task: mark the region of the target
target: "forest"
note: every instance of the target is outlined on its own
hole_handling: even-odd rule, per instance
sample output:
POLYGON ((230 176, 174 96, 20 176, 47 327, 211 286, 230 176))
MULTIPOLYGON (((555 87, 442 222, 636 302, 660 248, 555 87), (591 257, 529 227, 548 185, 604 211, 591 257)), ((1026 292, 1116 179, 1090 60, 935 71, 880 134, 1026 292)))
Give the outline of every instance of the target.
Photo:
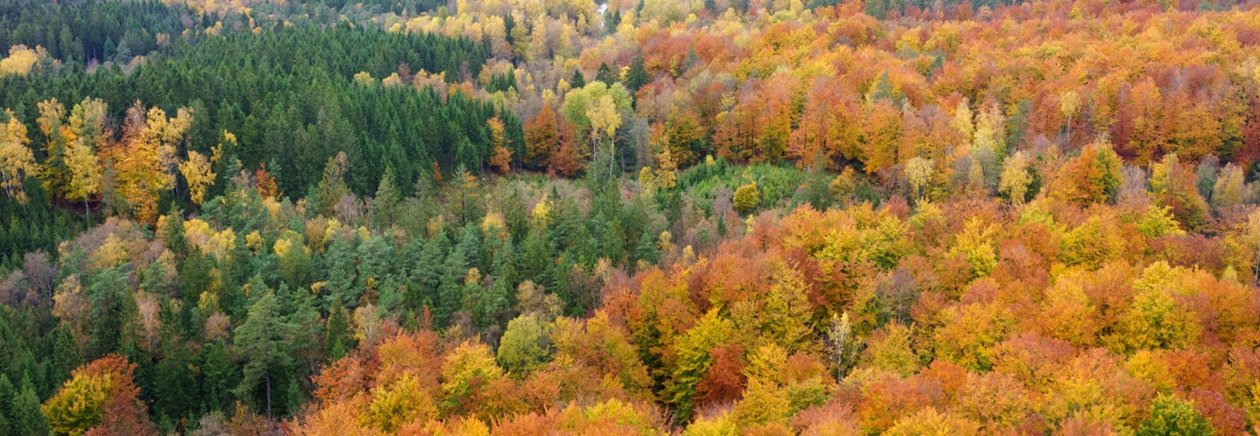
POLYGON ((0 435, 670 434, 703 435, 1260 434, 1260 4, 1251 1, 911 0, 0 0, 0 345, 0 435))

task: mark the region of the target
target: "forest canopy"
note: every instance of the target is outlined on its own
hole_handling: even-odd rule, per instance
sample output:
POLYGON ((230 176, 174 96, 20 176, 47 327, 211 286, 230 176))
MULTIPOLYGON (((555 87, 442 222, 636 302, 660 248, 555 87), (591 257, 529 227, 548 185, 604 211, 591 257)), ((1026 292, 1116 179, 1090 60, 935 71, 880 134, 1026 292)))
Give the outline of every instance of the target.
POLYGON ((1260 428, 1260 15, 1254 2, 645 0, 164 0, 0 1, 0 345, 0 434, 1256 434, 1260 428))

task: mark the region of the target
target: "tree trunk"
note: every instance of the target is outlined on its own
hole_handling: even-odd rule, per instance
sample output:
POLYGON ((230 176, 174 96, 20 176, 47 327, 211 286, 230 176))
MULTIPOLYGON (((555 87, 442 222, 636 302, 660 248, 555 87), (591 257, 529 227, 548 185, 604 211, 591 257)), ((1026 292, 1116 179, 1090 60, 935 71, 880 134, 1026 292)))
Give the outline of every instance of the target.
POLYGON ((270 375, 268 374, 265 378, 265 385, 267 401, 267 413, 268 419, 272 419, 272 409, 271 390, 270 375))

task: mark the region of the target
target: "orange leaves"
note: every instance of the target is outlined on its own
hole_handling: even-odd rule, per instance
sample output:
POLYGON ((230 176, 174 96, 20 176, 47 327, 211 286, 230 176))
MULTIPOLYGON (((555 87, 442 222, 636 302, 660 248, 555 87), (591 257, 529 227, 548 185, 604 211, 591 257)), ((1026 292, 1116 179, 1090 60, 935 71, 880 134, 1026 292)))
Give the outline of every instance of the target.
POLYGON ((145 435, 157 433, 148 419, 146 406, 139 399, 140 390, 134 383, 132 376, 135 368, 126 358, 116 355, 109 355, 76 369, 69 380, 58 393, 47 401, 41 409, 48 420, 50 429, 56 434, 81 434, 85 433, 145 435))
POLYGON ((493 152, 489 164, 503 175, 510 171, 512 158, 511 150, 507 148, 507 142, 504 123, 496 117, 491 117, 487 122, 491 136, 491 144, 493 152))

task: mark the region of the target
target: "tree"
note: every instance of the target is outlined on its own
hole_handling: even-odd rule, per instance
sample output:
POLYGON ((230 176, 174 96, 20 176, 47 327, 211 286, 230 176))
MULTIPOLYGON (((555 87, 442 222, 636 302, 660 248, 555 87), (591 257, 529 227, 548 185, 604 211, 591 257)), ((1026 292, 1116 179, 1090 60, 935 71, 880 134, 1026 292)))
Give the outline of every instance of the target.
POLYGON ((189 151, 187 159, 179 164, 178 168, 187 183, 190 200, 195 204, 200 205, 204 202, 207 189, 213 184, 217 175, 212 170, 213 161, 202 154, 195 151, 189 151))
POLYGON ((1211 202, 1214 207, 1223 208, 1241 204, 1244 198, 1245 182, 1245 178, 1242 169, 1233 163, 1228 163, 1221 171, 1214 183, 1212 190, 1211 202))
POLYGON ((916 156, 908 161, 905 166, 905 171, 908 182, 910 186, 912 199, 918 202, 926 198, 927 194, 926 189, 931 180, 934 171, 933 160, 916 156))
POLYGON ((504 123, 496 117, 492 117, 486 121, 491 136, 492 154, 490 161, 490 165, 500 173, 505 174, 510 171, 512 158, 511 151, 507 146, 504 123))
POLYGON ((140 389, 134 384, 133 375, 136 366, 119 355, 108 355, 75 370, 71 378, 56 395, 49 399, 42 407, 43 414, 48 417, 49 428, 55 434, 69 434, 76 435, 91 431, 103 434, 127 434, 144 435, 157 434, 149 420, 146 407, 139 397, 140 389))
POLYGON ((417 420, 423 421, 437 417, 438 410, 427 390, 416 377, 411 375, 404 375, 391 383, 374 389, 365 419, 369 425, 385 432, 398 432, 403 425, 417 420))
POLYGON ((733 200, 735 209, 742 214, 748 214, 756 210, 761 201, 761 194, 760 190, 755 182, 751 182, 738 187, 733 194, 733 200))
POLYGON ((1114 200, 1123 179, 1121 173, 1121 162, 1109 143, 1102 141, 1095 141, 1084 148, 1079 155, 1070 161, 1057 173, 1056 188, 1052 193, 1059 198, 1083 205, 1110 202, 1114 200))
POLYGON ((552 151, 559 143, 559 133, 558 114, 550 102, 545 102, 537 115, 524 125, 526 144, 526 162, 530 165, 537 168, 546 166, 552 151))
POLYGON ((497 359, 508 372, 516 378, 523 378, 527 376, 535 369, 543 364, 549 355, 549 347, 548 328, 547 323, 534 314, 529 314, 517 317, 509 322, 497 350, 497 359))
POLYGON ((617 77, 606 63, 601 63, 596 75, 595 80, 603 82, 607 85, 611 86, 615 83, 618 83, 617 77))
POLYGON ((264 294, 251 306, 245 320, 234 332, 234 345, 244 360, 242 381, 235 391, 239 397, 249 398, 261 382, 263 384, 267 412, 270 417, 272 409, 272 383, 273 375, 291 364, 292 358, 286 351, 289 345, 290 330, 294 327, 287 323, 280 313, 275 294, 269 290, 264 290, 264 294))
POLYGON ((193 121, 191 111, 181 108, 175 118, 168 118, 165 111, 155 107, 146 112, 138 100, 127 112, 124 129, 122 154, 114 164, 119 184, 119 191, 136 217, 145 222, 154 223, 157 213, 157 197, 174 186, 173 172, 177 166, 176 149, 193 121))
POLYGON ((398 206, 401 200, 401 195, 396 183, 393 166, 386 166, 385 171, 377 187, 376 193, 372 199, 372 209, 377 229, 386 228, 389 224, 394 223, 395 213, 398 206))
POLYGON ((911 416, 907 416, 897 421, 894 426, 887 430, 887 434, 897 436, 908 435, 974 435, 981 434, 980 425, 973 421, 948 413, 937 412, 934 408, 928 407, 911 416))
POLYGON ((65 124, 65 107, 56 98, 40 102, 37 106, 40 114, 37 120, 38 127, 47 141, 44 146, 45 159, 39 174, 46 190, 56 197, 64 198, 66 193, 70 178, 70 172, 66 162, 67 147, 74 134, 65 124))
POLYGON ((1026 201, 1032 181, 1030 173, 1031 169, 1027 156, 1023 151, 1018 151, 1007 160, 1003 168, 999 181, 999 192, 1005 193, 1013 205, 1021 205, 1026 201))
POLYGON ((653 178, 653 188, 672 189, 676 186, 677 178, 678 161, 673 157, 672 147, 667 146, 663 146, 656 157, 656 171, 653 178))
POLYGON ((17 119, 12 110, 6 110, 5 136, 0 144, 0 188, 3 188, 7 196, 23 204, 27 201, 27 196, 23 189, 23 185, 27 176, 35 173, 36 167, 33 154, 27 146, 29 142, 25 125, 17 119))
POLYGON ((345 178, 350 166, 349 159, 346 153, 343 151, 328 159, 325 165, 322 177, 316 188, 316 201, 313 200, 318 213, 328 216, 333 215, 333 208, 341 198, 350 193, 350 189, 346 183, 345 178))
POLYGON ((669 148, 673 158, 677 160, 679 166, 690 166, 696 163, 705 151, 705 145, 698 119, 692 111, 674 109, 666 122, 664 133, 666 142, 665 148, 669 148))
POLYGON ((486 400, 487 387, 503 378, 502 369, 498 367, 487 346, 480 343, 466 342, 457 346, 446 355, 441 368, 442 382, 441 386, 444 397, 441 408, 454 414, 475 414, 478 404, 486 400))
POLYGON ((102 169, 96 152, 107 144, 109 133, 105 127, 106 104, 100 99, 86 99, 74 107, 69 118, 70 131, 74 132, 73 140, 69 142, 66 152, 65 160, 70 173, 70 178, 66 194, 67 200, 84 202, 85 216, 89 213, 88 202, 92 197, 100 193, 101 185, 102 169))
POLYGON ((706 313, 693 328, 679 338, 676 345, 677 359, 670 378, 666 383, 664 395, 666 402, 676 408, 678 422, 685 422, 690 419, 693 410, 696 385, 698 384, 712 363, 710 351, 716 346, 729 340, 734 332, 734 326, 731 321, 719 316, 716 308, 706 313))
POLYGON ((1208 420, 1194 407, 1194 403, 1182 400, 1167 394, 1160 394, 1152 403, 1150 415, 1139 424, 1136 434, 1142 436, 1183 435, 1210 435, 1214 433, 1212 426, 1208 420))
POLYGON ((1073 118, 1079 111, 1081 107, 1081 96, 1074 90, 1063 93, 1060 97, 1060 103, 1059 107, 1061 114, 1065 119, 1066 134, 1070 142, 1073 118))
POLYGON ((10 418, 10 427, 14 434, 48 434, 50 430, 44 414, 42 413, 38 395, 32 383, 29 378, 24 380, 21 387, 11 399, 9 406, 10 418))
POLYGON ((637 53, 625 75, 624 82, 626 88, 633 92, 638 92, 638 90, 649 82, 651 78, 646 70, 645 61, 642 53, 637 53))

